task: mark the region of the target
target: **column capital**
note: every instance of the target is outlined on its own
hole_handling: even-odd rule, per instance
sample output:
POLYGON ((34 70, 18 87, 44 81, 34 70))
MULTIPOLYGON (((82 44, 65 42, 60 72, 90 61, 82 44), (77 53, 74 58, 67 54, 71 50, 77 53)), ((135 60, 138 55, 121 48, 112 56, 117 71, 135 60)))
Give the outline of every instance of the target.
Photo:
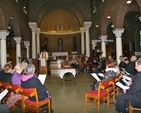
POLYGON ((21 37, 14 37, 14 41, 15 40, 17 44, 20 43, 21 43, 21 37))
POLYGON ((90 26, 91 28, 92 22, 84 22, 84 26, 85 30, 89 30, 90 26))
POLYGON ((0 39, 5 39, 6 41, 6 36, 10 35, 8 34, 10 33, 6 30, 0 30, 0 39))
POLYGON ((25 47, 29 47, 29 41, 24 41, 24 43, 25 47))
POLYGON ((117 36, 115 37, 119 36, 122 36, 122 32, 123 33, 125 29, 123 28, 115 28, 113 31, 113 33, 117 36))
POLYGON ((35 31, 35 32, 38 36, 40 33, 40 28, 37 28, 35 31))
POLYGON ((101 41, 105 41, 103 42, 107 41, 107 35, 101 35, 100 37, 101 41))
POLYGON ((80 33, 83 34, 84 34, 85 30, 85 28, 84 27, 80 27, 80 33))
POLYGON ((35 22, 29 22, 29 27, 30 25, 31 30, 35 30, 37 27, 37 23, 35 22))

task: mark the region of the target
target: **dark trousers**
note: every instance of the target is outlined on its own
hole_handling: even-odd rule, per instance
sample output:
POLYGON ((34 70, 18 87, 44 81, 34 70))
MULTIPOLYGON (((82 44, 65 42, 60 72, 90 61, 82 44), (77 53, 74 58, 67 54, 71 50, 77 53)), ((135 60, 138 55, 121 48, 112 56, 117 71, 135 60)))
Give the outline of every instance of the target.
POLYGON ((117 96, 116 105, 116 110, 119 112, 126 113, 125 110, 128 106, 129 98, 130 97, 126 94, 122 93, 117 96))
POLYGON ((7 105, 5 104, 1 104, 0 102, 0 113, 10 113, 10 111, 7 105))

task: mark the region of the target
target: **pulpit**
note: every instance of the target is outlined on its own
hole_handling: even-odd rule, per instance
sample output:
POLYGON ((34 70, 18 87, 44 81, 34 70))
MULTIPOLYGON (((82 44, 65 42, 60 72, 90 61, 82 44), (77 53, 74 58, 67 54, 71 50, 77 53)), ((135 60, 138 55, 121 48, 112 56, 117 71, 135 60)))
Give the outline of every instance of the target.
POLYGON ((39 74, 44 74, 48 75, 51 74, 50 69, 50 60, 46 60, 45 58, 41 58, 40 60, 39 58, 39 74))

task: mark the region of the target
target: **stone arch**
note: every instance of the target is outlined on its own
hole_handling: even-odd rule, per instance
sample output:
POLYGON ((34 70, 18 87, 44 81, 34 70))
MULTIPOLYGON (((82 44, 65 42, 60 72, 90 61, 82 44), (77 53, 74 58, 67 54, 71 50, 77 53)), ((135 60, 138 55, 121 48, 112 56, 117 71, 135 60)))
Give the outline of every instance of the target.
POLYGON ((19 24, 16 18, 13 16, 11 16, 10 19, 9 18, 9 23, 8 24, 12 26, 14 31, 14 34, 16 37, 21 36, 19 25, 19 24), (12 20, 11 17, 13 18, 12 20))
POLYGON ((71 12, 76 16, 80 23, 80 26, 83 26, 84 20, 82 13, 80 12, 78 8, 71 4, 65 3, 54 3, 47 6, 46 4, 41 11, 39 13, 37 17, 37 25, 39 26, 43 18, 46 14, 52 10, 56 9, 57 8, 61 8, 67 10, 71 12))
POLYGON ((132 1, 134 2, 128 5, 127 4, 126 2, 121 2, 121 4, 118 9, 120 9, 116 11, 118 12, 115 19, 114 24, 116 28, 122 28, 123 26, 124 20, 124 16, 125 18, 126 13, 132 10, 137 10, 135 11, 139 10, 139 9, 138 5, 136 1, 132 1))
POLYGON ((105 18, 104 20, 103 18, 101 29, 101 35, 106 35, 107 33, 107 28, 110 23, 112 23, 112 19, 109 19, 105 18))

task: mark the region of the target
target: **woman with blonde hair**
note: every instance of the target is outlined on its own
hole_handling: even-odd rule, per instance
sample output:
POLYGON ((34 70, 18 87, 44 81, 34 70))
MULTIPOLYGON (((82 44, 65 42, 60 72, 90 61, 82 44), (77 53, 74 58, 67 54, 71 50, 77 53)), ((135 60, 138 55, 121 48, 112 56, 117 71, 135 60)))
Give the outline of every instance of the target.
POLYGON ((23 66, 20 64, 16 64, 16 66, 14 68, 15 71, 12 77, 12 84, 18 85, 22 85, 21 84, 22 75, 21 75, 23 70, 23 66))

